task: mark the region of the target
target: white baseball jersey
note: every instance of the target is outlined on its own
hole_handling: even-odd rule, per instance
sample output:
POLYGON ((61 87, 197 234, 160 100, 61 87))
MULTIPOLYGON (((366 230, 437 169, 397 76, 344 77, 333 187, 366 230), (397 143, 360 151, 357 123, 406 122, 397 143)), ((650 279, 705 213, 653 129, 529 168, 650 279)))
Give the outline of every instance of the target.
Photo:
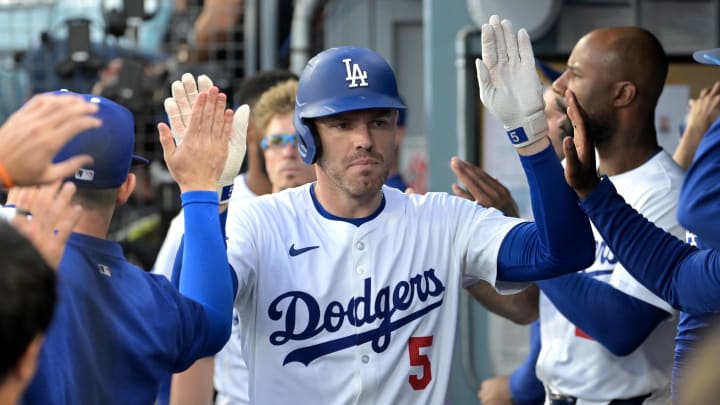
MULTIPOLYGON (((676 310, 632 278, 614 256, 593 225, 593 231, 596 243, 596 258, 594 264, 583 272, 632 296, 664 310, 673 315, 671 319, 661 322, 642 344, 630 355, 620 357, 614 355, 579 329, 562 315, 543 293, 540 298, 540 312, 542 347, 536 367, 537 376, 547 386, 563 394, 578 397, 577 405, 595 405, 606 404, 612 399, 630 398, 651 393, 645 404, 670 404, 670 382, 676 323, 676 310)), ((684 231, 677 222, 676 211, 684 173, 666 152, 662 151, 640 167, 610 178, 619 193, 632 206, 652 222, 681 239, 684 235, 684 231)), ((638 254, 651 254, 652 252, 638 252, 638 254)))
POLYGON ((522 220, 504 217, 498 210, 485 209, 474 203, 442 193, 410 196, 384 185, 385 204, 360 227, 328 214, 312 200, 309 184, 271 195, 258 197, 228 219, 227 228, 229 259, 238 276, 239 288, 235 307, 241 319, 244 351, 250 372, 250 397, 252 403, 392 404, 396 403, 437 404, 445 401, 451 366, 460 290, 463 275, 495 284, 498 252, 505 234, 522 220))
MULTIPOLYGON (((240 341, 240 332, 241 328, 237 314, 233 312, 233 320, 231 337, 222 350, 215 355, 214 368, 214 384, 217 391, 216 401, 217 405, 233 404, 237 405, 248 404, 248 371, 243 356, 240 341)), ((173 265, 184 230, 184 218, 182 211, 171 221, 170 226, 153 268, 153 272, 171 278, 173 265)), ((238 211, 242 205, 257 196, 247 186, 244 173, 235 178, 232 195, 228 207, 228 217, 232 216, 234 212, 238 211)))

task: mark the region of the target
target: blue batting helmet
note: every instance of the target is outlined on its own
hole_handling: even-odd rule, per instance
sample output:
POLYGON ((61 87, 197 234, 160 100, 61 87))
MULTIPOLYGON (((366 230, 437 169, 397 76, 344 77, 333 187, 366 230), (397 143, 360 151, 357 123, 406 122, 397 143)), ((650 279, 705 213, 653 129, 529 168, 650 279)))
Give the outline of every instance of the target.
POLYGON ((299 79, 294 116, 294 125, 300 137, 298 148, 303 161, 308 164, 314 163, 319 152, 311 129, 305 120, 329 116, 349 111, 378 108, 401 109, 408 108, 399 96, 395 76, 387 61, 380 54, 365 48, 345 46, 326 50, 318 54, 309 61, 299 79))

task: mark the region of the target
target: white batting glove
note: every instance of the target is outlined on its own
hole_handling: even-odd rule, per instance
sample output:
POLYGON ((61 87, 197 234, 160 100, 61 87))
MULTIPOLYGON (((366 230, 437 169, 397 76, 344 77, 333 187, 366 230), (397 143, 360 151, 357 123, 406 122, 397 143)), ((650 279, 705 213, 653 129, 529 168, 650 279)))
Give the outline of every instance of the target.
POLYGON ((485 107, 503 123, 511 142, 517 148, 524 147, 544 138, 548 135, 548 128, 544 110, 544 103, 542 95, 542 86, 536 70, 532 46, 527 31, 523 28, 515 35, 512 24, 509 20, 500 21, 497 15, 493 15, 488 24, 482 25, 482 60, 476 59, 477 76, 481 100, 485 107))
POLYGON ((241 106, 235 111, 233 119, 233 133, 230 142, 227 159, 221 176, 218 182, 218 193, 221 204, 228 202, 232 193, 234 181, 239 172, 246 153, 246 143, 248 123, 250 114, 250 107, 246 104, 241 106))
MULTIPOLYGON (((184 73, 179 81, 174 81, 171 87, 172 97, 167 98, 164 102, 164 107, 168 117, 174 140, 179 145, 182 141, 185 129, 191 116, 192 108, 199 93, 208 91, 213 85, 212 79, 205 75, 201 75, 197 78, 197 82, 192 74, 184 73)), ((221 204, 227 203, 231 197, 234 179, 238 174, 246 153, 246 140, 249 115, 249 109, 248 105, 243 105, 235 112, 233 122, 233 134, 230 142, 227 160, 217 186, 217 190, 221 204)))
POLYGON ((175 80, 171 85, 171 89, 172 97, 166 98, 164 102, 164 106, 175 142, 178 146, 182 141, 183 135, 191 114, 192 108, 199 92, 206 92, 213 86, 213 82, 207 75, 199 75, 197 82, 192 74, 186 72, 181 76, 181 80, 175 80))

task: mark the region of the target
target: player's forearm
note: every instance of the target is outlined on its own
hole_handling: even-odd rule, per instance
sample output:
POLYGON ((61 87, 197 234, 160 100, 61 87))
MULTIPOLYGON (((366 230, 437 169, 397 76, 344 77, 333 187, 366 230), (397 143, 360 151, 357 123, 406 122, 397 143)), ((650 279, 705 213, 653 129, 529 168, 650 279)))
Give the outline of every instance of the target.
POLYGON ((552 277, 583 269, 590 265, 594 258, 594 241, 588 219, 579 207, 577 197, 564 180, 562 168, 551 146, 547 146, 543 151, 531 156, 521 156, 521 161, 528 180, 535 223, 529 226, 521 224, 510 231, 501 245, 498 267, 498 279, 504 281, 530 281, 552 277))
POLYGON ((198 360, 189 368, 181 373, 174 374, 172 380, 170 399, 170 405, 183 405, 206 404, 212 403, 213 393, 213 383, 214 361, 214 357, 206 357, 198 360))
POLYGON ((537 360, 541 349, 540 329, 539 321, 534 321, 530 327, 530 349, 528 354, 524 361, 510 376, 509 383, 509 387, 514 403, 521 404, 540 404, 544 402, 545 396, 545 390, 543 384, 537 377, 535 372, 537 360))
POLYGON ((697 152, 695 160, 690 167, 686 176, 681 194, 678 210, 678 219, 682 226, 694 233, 709 246, 715 249, 720 249, 720 234, 717 230, 717 220, 720 216, 720 161, 716 158, 720 153, 720 120, 717 120, 712 126, 701 142, 697 152))
POLYGON ((701 250, 680 241, 672 235, 655 226, 627 204, 617 192, 610 181, 604 179, 598 186, 582 203, 582 207, 594 223, 611 250, 634 278, 650 290, 676 308, 693 313, 715 312, 720 310, 720 254, 715 250, 701 250), (638 252, 649 252, 646 254, 638 254, 638 252))
POLYGON ((704 129, 696 127, 687 127, 681 138, 681 139, 676 149, 673 154, 673 159, 679 166, 685 170, 687 170, 691 164, 699 144, 703 137, 706 128, 704 129))
POLYGON ((474 299, 482 305, 488 310, 513 322, 524 325, 532 322, 538 318, 538 306, 539 292, 536 286, 532 285, 519 293, 506 295, 498 293, 493 286, 486 282, 482 281, 467 288, 468 292, 472 295, 474 299))
POLYGON ((179 278, 179 288, 181 293, 203 305, 210 327, 208 337, 207 350, 211 353, 218 351, 229 338, 231 329, 233 297, 231 273, 227 257, 221 223, 218 213, 218 197, 216 191, 195 191, 182 194, 186 230, 183 243, 182 271, 179 278))
POLYGON ((649 335, 661 321, 669 316, 667 312, 652 305, 626 294, 608 284, 583 273, 576 273, 541 281, 537 284, 553 304, 567 319, 601 344, 612 353, 618 356, 624 356, 633 352, 649 335))

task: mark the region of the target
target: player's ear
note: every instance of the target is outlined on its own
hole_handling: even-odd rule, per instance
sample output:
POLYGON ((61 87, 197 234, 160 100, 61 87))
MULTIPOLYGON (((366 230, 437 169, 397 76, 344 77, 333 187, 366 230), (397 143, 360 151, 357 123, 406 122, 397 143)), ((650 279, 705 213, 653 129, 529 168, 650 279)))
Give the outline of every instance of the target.
POLYGON ((633 82, 627 81, 616 82, 614 86, 615 92, 614 103, 615 107, 624 107, 630 104, 636 98, 637 94, 637 86, 633 82))
POLYGON ((135 188, 136 184, 136 178, 134 173, 129 173, 127 177, 124 182, 120 185, 116 203, 117 207, 125 204, 133 192, 135 188))

